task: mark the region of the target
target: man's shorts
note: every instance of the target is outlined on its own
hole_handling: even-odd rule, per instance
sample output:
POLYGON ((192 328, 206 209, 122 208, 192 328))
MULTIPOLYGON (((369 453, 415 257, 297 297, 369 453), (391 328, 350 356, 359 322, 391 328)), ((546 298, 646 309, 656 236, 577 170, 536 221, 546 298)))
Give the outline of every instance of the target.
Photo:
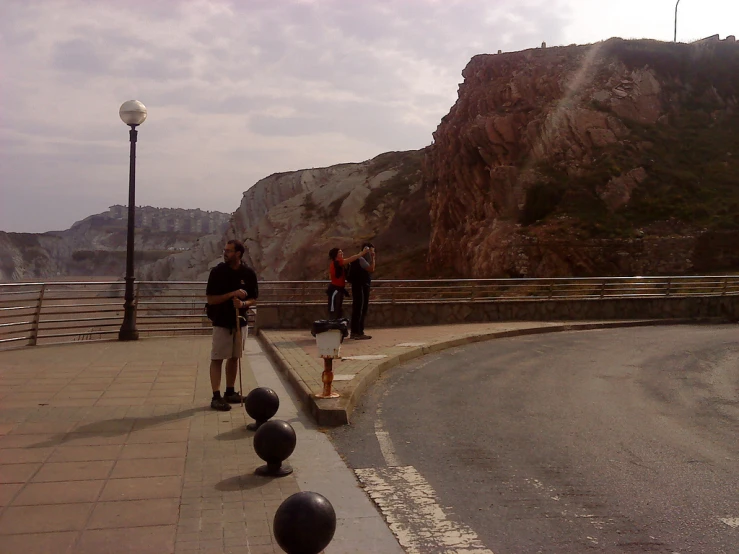
POLYGON ((221 360, 240 357, 243 350, 244 340, 247 334, 247 327, 242 327, 241 332, 241 336, 242 340, 240 346, 237 340, 238 334, 236 329, 230 329, 217 326, 213 326, 212 341, 211 360, 221 360))

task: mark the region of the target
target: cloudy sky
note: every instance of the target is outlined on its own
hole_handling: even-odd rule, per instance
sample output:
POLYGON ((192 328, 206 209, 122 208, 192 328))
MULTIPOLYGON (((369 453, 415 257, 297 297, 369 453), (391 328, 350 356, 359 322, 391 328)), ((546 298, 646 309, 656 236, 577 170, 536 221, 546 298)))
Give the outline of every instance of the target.
MULTIPOLYGON (((37 232, 67 228, 75 221, 128 201, 128 132, 117 113, 121 102, 134 98, 146 104, 150 115, 139 131, 136 205, 232 211, 238 207, 243 191, 270 173, 365 160, 385 151, 421 148, 431 142, 431 134, 454 102, 461 72, 472 55, 551 45, 594 42, 614 36, 672 40, 675 0, 0 0, 0 231, 37 232)), ((739 34, 739 3, 735 0, 680 0, 677 40, 688 41, 715 34, 739 34)))

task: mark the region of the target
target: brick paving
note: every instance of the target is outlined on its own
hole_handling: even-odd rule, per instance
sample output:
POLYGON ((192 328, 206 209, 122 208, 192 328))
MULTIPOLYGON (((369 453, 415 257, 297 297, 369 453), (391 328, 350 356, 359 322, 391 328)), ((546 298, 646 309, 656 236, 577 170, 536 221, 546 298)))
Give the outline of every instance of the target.
MULTIPOLYGON (((209 410, 210 390, 208 376, 210 337, 151 339, 130 343, 113 342, 49 346, 0 352, 0 552, 57 553, 119 552, 152 553, 267 553, 280 552, 271 534, 271 520, 282 499, 299 490, 295 476, 273 479, 254 476, 253 470, 264 463, 253 453, 252 434, 244 429, 249 417, 237 406, 228 414, 209 410)), ((257 386, 252 373, 244 367, 244 390, 257 386)))

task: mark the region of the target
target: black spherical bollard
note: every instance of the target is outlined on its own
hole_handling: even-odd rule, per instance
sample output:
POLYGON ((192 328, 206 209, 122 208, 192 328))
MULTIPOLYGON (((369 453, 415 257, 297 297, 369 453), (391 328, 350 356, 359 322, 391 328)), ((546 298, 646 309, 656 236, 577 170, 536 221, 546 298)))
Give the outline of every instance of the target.
POLYGON ((266 466, 261 466, 254 471, 257 475, 281 477, 292 473, 292 468, 286 464, 282 464, 294 451, 296 444, 296 435, 292 426, 287 422, 280 420, 270 420, 260 426, 254 436, 253 444, 256 454, 263 460, 267 462, 266 466))
POLYGON ((248 415, 254 419, 257 423, 251 423, 247 425, 247 429, 255 431, 268 420, 275 415, 279 407, 279 398, 275 391, 266 387, 258 387, 249 392, 244 401, 245 408, 248 415))
POLYGON ((273 524, 273 532, 279 546, 288 554, 318 554, 329 544, 334 535, 336 527, 336 516, 333 506, 324 496, 315 492, 303 491, 292 495, 283 501, 275 513, 273 524))

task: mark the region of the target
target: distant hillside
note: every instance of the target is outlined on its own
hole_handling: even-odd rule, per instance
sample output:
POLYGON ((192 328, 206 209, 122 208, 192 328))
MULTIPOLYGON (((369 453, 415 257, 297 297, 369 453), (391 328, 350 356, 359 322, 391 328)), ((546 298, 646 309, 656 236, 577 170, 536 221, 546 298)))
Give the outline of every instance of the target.
MULTIPOLYGON (((125 206, 115 205, 106 212, 90 216, 76 223, 69 229, 38 234, 32 233, 12 233, 0 232, 0 281, 11 281, 55 278, 69 276, 122 276, 125 272, 125 257, 127 230, 127 210, 125 206)), ((230 215, 219 212, 209 212, 198 209, 193 210, 145 207, 136 207, 135 246, 135 257, 137 265, 155 261, 178 251, 187 250, 202 237, 212 235, 221 236, 227 227, 230 215)))
POLYGON ((254 267, 261 280, 285 280, 326 279, 329 251, 333 247, 343 248, 347 256, 358 251, 362 241, 371 239, 377 248, 379 263, 375 278, 417 278, 425 275, 429 233, 428 206, 421 180, 424 150, 383 153, 370 160, 275 174, 262 179, 245 192, 225 234, 213 239, 201 239, 197 247, 168 257, 141 269, 141 278, 153 280, 207 279, 208 270, 221 260, 221 249, 226 240, 236 238, 245 241, 247 262, 254 267))

